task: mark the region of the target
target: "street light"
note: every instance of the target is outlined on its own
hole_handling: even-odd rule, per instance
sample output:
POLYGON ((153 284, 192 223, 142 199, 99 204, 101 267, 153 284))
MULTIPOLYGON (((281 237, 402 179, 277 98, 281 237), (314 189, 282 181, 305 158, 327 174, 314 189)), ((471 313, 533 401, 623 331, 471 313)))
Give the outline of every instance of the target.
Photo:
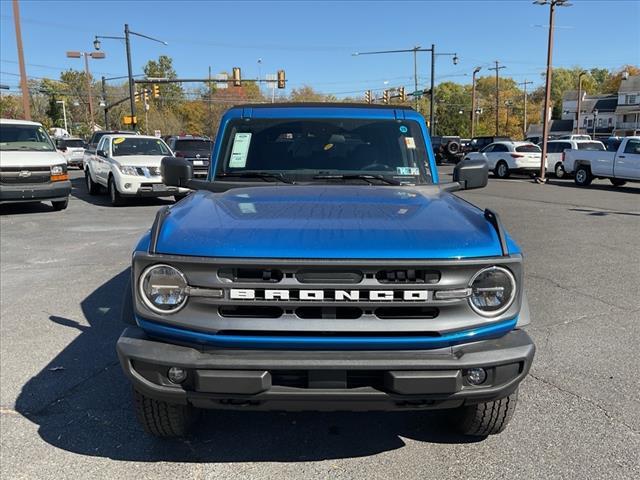
POLYGON ((136 130, 136 117, 135 94, 135 86, 132 72, 132 68, 130 44, 130 35, 134 35, 160 43, 166 46, 168 43, 164 41, 139 33, 131 31, 128 24, 124 24, 124 36, 104 36, 96 35, 93 43, 96 50, 101 49, 101 43, 99 39, 109 39, 124 40, 125 42, 127 64, 128 72, 129 94, 131 114, 131 126, 132 130, 136 130))
POLYGON ((85 65, 85 69, 86 83, 88 99, 90 118, 91 123, 90 128, 93 132, 94 124, 94 115, 92 93, 91 83, 88 59, 90 58, 95 59, 103 59, 107 56, 102 52, 90 52, 70 51, 66 51, 66 58, 79 58, 84 57, 85 65))
POLYGON ((431 48, 421 48, 420 46, 416 46, 411 49, 394 50, 384 51, 360 52, 354 52, 351 56, 369 55, 412 52, 414 59, 414 90, 413 94, 415 101, 416 110, 419 111, 418 98, 419 100, 418 87, 417 62, 417 52, 431 52, 431 78, 430 101, 430 117, 429 126, 431 130, 431 135, 435 135, 435 111, 434 107, 435 97, 435 56, 452 56, 453 64, 457 65, 459 61, 459 58, 456 53, 436 53, 435 44, 431 44, 431 48))
POLYGON ((549 134, 549 113, 551 89, 553 38, 554 26, 555 6, 567 7, 572 5, 566 0, 535 0, 533 3, 537 5, 550 5, 547 58, 545 89, 545 96, 543 120, 543 134, 540 172, 540 176, 536 178, 539 183, 545 183, 545 172, 547 149, 547 138, 549 134))
POLYGON ((476 75, 481 69, 480 65, 473 70, 472 79, 472 95, 471 118, 471 138, 475 137, 475 124, 476 102, 476 75))
POLYGON ((69 132, 67 124, 66 108, 64 100, 56 100, 56 104, 62 104, 63 112, 64 125, 65 131, 66 131, 70 134, 72 132, 69 132))

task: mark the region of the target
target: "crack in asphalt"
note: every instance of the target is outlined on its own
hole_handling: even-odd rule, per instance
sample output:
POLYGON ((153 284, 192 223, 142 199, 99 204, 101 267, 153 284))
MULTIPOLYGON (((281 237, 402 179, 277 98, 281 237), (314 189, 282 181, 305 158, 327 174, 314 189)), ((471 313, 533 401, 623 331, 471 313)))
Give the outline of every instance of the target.
POLYGON ((546 281, 550 283, 557 288, 572 293, 577 294, 590 299, 595 300, 599 302, 608 306, 622 310, 626 312, 634 312, 635 310, 611 303, 608 302, 594 295, 588 294, 562 284, 555 280, 538 274, 533 274, 529 272, 526 276, 536 279, 546 281))
POLYGON ((567 394, 591 405, 602 412, 609 421, 622 426, 629 430, 633 435, 640 435, 640 431, 637 430, 630 425, 616 417, 604 407, 592 399, 581 395, 577 393, 562 387, 552 382, 530 372, 528 376, 548 386, 552 387, 561 392, 567 394))
POLYGON ((45 405, 32 412, 24 412, 23 415, 28 418, 45 416, 47 415, 46 411, 53 406, 59 403, 75 392, 79 388, 86 383, 105 372, 110 368, 115 366, 119 363, 117 360, 107 364, 83 379, 71 386, 55 398, 45 405))

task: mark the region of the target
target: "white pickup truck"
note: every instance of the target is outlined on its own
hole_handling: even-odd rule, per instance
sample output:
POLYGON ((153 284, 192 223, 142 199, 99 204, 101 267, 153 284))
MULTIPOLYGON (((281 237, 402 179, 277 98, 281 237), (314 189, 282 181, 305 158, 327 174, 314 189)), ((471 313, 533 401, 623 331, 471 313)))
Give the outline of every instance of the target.
POLYGON ((608 178, 614 186, 622 186, 628 181, 640 181, 640 136, 633 136, 624 138, 615 152, 609 151, 566 150, 563 163, 564 169, 567 173, 574 175, 575 183, 581 186, 589 186, 594 178, 608 178))

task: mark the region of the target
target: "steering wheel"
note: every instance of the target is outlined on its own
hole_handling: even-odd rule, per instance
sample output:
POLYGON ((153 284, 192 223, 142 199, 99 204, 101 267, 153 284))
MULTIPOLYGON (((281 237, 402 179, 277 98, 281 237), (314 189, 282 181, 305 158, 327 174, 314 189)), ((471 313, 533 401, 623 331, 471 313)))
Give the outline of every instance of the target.
POLYGON ((387 170, 391 170, 390 166, 385 164, 377 163, 373 163, 362 168, 363 171, 387 170))

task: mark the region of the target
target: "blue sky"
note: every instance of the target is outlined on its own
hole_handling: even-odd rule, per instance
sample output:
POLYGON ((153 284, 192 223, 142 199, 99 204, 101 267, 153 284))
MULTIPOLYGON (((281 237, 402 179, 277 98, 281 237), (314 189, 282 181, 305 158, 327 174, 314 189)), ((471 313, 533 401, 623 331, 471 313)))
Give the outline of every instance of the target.
MULTIPOLYGON (((23 38, 28 76, 56 78, 63 69, 84 67, 81 60, 64 58, 67 50, 92 50, 93 35, 122 35, 123 23, 129 23, 132 30, 166 40, 170 45, 165 46, 139 38, 132 39, 134 71, 139 74, 145 62, 162 54, 172 56, 179 77, 206 77, 209 65, 215 73, 239 65, 245 77, 255 77, 282 68, 286 70, 289 89, 308 84, 320 91, 339 95, 361 95, 365 89, 382 89, 387 86, 412 86, 413 62, 411 54, 353 57, 352 52, 361 51, 410 48, 417 44, 427 48, 434 42, 439 52, 457 52, 461 62, 455 67, 448 56, 437 58, 436 81, 452 80, 470 84, 472 68, 481 65, 485 75, 492 61, 499 60, 508 68, 500 72, 522 81, 526 78, 540 85, 546 59, 548 8, 523 1, 315 2, 291 1, 281 2, 133 1, 47 1, 21 0, 23 38)), ((640 0, 573 0, 573 7, 557 9, 554 65, 615 68, 627 63, 640 64, 640 0)), ((0 0, 0 82, 15 89, 18 84, 18 67, 11 1, 0 0)), ((116 76, 127 74, 123 42, 105 39, 102 50, 107 54, 107 59, 91 61, 94 75, 116 76)), ((419 55, 420 84, 429 83, 429 53, 419 55)))

